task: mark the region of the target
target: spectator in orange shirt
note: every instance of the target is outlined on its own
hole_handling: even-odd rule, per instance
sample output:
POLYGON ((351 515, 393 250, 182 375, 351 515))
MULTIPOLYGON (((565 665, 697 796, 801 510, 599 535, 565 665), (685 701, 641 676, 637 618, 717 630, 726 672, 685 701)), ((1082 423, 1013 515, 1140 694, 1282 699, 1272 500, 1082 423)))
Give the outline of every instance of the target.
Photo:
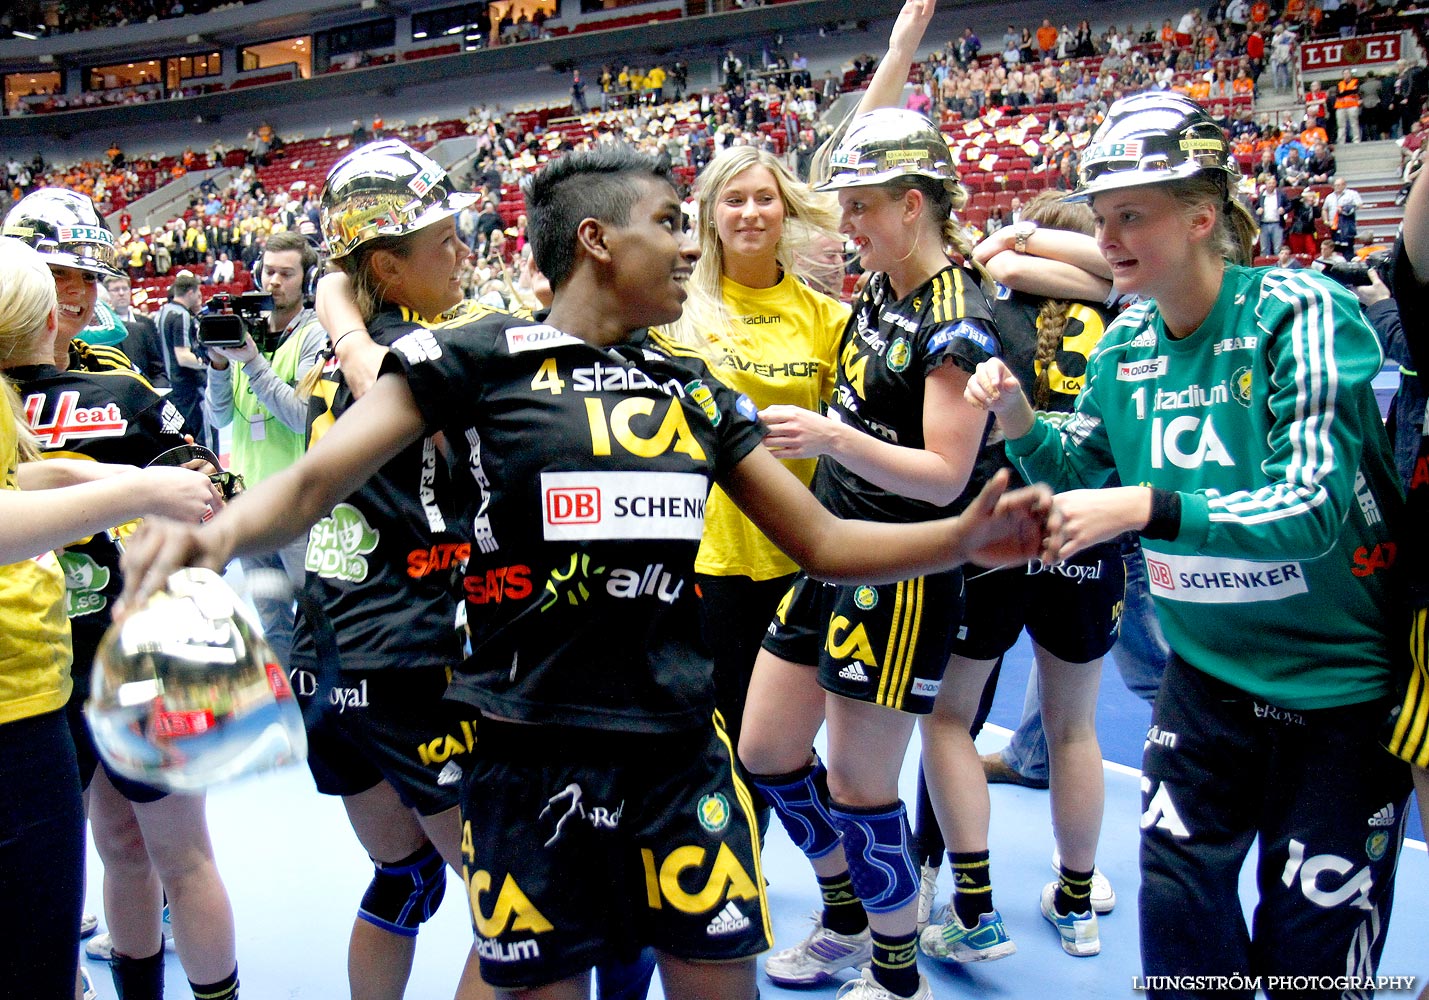
POLYGON ((1232 82, 1232 91, 1235 96, 1253 96, 1255 88, 1255 82, 1243 67, 1232 82))
MULTIPOLYGON (((1269 3, 1264 0, 1257 0, 1250 6, 1250 23, 1254 26, 1264 27, 1268 23, 1270 11, 1269 3)), ((1299 1, 1303 7, 1303 0, 1299 1)), ((1296 0, 1290 0, 1291 4, 1296 0)), ((1289 4, 1287 3, 1287 13, 1289 4)))
POLYGON ((1175 40, 1175 31, 1171 19, 1166 19, 1159 33, 1159 39, 1163 45, 1170 46, 1174 44, 1175 40))
POLYGON ((1047 18, 1044 18, 1042 24, 1036 31, 1036 36, 1039 53, 1042 58, 1047 58, 1055 56, 1058 36, 1058 31, 1047 18))
POLYGON ((1337 91, 1334 104, 1337 129, 1336 141, 1342 144, 1361 141, 1359 122, 1360 114, 1359 80, 1353 76, 1352 71, 1348 68, 1343 71, 1341 79, 1337 83, 1337 91))

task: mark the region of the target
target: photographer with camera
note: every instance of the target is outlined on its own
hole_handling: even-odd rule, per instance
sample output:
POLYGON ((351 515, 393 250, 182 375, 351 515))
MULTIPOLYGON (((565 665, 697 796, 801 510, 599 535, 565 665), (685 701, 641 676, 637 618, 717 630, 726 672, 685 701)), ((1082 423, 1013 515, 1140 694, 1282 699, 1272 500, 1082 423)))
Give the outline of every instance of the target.
MULTIPOLYGON (((203 408, 214 429, 232 424, 231 467, 250 487, 293 464, 304 453, 307 404, 295 388, 327 347, 328 336, 312 309, 305 304, 306 279, 319 267, 318 253, 306 239, 294 232, 276 232, 268 239, 259 271, 262 288, 272 300, 266 317, 238 297, 236 315, 203 315, 199 325, 211 359, 203 408), (239 342, 211 334, 227 327, 242 330, 239 342)), ((285 665, 289 661, 294 615, 291 597, 253 596, 267 639, 285 665)), ((265 556, 244 556, 241 561, 245 573, 267 570, 283 572, 295 589, 303 583, 306 536, 265 556)))

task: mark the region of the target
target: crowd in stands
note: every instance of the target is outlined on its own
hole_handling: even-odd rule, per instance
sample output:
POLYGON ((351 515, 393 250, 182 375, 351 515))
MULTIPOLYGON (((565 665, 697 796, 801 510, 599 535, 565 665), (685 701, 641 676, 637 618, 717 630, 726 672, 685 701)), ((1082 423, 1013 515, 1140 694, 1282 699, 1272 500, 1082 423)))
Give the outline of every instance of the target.
POLYGON ((210 165, 209 154, 197 154, 188 149, 178 157, 164 155, 127 159, 116 146, 102 157, 61 166, 48 164, 38 152, 27 163, 12 155, 3 166, 3 188, 0 192, 0 209, 5 210, 26 193, 37 188, 55 186, 76 190, 91 198, 104 214, 120 210, 168 181, 182 176, 191 169, 204 169, 210 165))
POLYGON ((42 2, 38 0, 15 0, 0 19, 0 28, 8 29, 7 34, 17 30, 35 34, 52 35, 149 22, 203 13, 235 6, 241 6, 253 0, 109 0, 105 2, 90 2, 86 0, 60 0, 56 2, 42 2))
MULTIPOLYGON (((517 113, 475 106, 462 121, 397 123, 355 121, 347 137, 284 141, 265 122, 249 133, 246 148, 130 161, 115 147, 102 159, 61 168, 10 160, 0 207, 34 187, 53 183, 83 191, 110 213, 189 169, 224 164, 240 168, 221 186, 208 178, 180 217, 150 229, 120 217, 120 237, 135 286, 161 291, 178 268, 192 268, 214 287, 244 281, 269 232, 285 229, 316 232, 316 194, 329 163, 347 149, 383 135, 397 135, 422 150, 451 135, 475 135, 478 143, 465 180, 486 197, 458 219, 463 234, 475 250, 467 288, 473 298, 518 299, 526 236, 520 178, 554 155, 620 140, 668 160, 687 188, 713 155, 729 145, 757 145, 783 158, 800 177, 808 177, 815 151, 831 131, 822 114, 841 92, 859 89, 876 68, 873 56, 858 56, 838 75, 815 77, 797 51, 766 50, 743 59, 729 48, 721 60, 723 86, 692 89, 683 59, 647 66, 611 63, 585 76, 572 72, 569 104, 517 113)), ((1289 94, 1298 44, 1326 26, 1314 7, 1289 1, 1283 10, 1232 0, 1163 24, 1130 25, 1009 27, 998 44, 985 44, 969 27, 912 70, 909 106, 940 118, 972 197, 963 221, 980 235, 1016 221, 1022 203, 1043 188, 1074 188, 1079 152, 1113 100, 1148 88, 1178 90, 1204 103, 1230 133, 1245 174, 1241 194, 1263 222, 1267 258, 1286 245, 1307 258, 1354 213, 1325 212, 1335 179, 1334 142, 1400 137, 1407 165, 1418 160, 1426 133, 1424 69, 1410 64, 1386 76, 1346 73, 1362 103, 1350 137, 1333 104, 1345 82, 1308 81, 1303 116, 1292 121, 1254 115, 1252 101, 1261 89, 1289 94)), ((1354 253, 1353 237, 1339 245, 1354 253)))

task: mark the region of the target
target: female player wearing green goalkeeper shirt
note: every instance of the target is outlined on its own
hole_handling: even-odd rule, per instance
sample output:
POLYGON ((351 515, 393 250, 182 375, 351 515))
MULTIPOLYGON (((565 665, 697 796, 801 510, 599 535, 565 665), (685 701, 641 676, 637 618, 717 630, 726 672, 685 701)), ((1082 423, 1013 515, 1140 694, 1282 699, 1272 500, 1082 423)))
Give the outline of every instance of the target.
MULTIPOLYGON (((1381 366, 1380 349, 1353 296, 1313 272, 1244 267, 1255 227, 1232 198, 1237 172, 1220 127, 1188 99, 1156 92, 1117 101, 1084 154, 1077 197, 1092 203, 1099 242, 1118 291, 1143 298, 1111 325, 1093 356, 1074 415, 1061 422, 1034 415, 1009 370, 997 359, 982 364, 966 390, 969 400, 998 414, 1010 456, 1029 482, 1050 482, 1067 525, 1062 557, 1128 530, 1141 532, 1153 598, 1174 656, 1162 683, 1144 753, 1140 915, 1143 962, 1147 975, 1373 975, 1384 940, 1409 779, 1405 768, 1378 747, 1375 737, 1392 700, 1400 613, 1387 568, 1402 504, 1370 382, 1381 366), (1243 859, 1258 835, 1259 897, 1251 929, 1242 919, 1237 884, 1243 859), (1127 486, 1098 490, 1114 473, 1127 486)), ((1192 995, 1164 988, 1155 997, 1192 995)))

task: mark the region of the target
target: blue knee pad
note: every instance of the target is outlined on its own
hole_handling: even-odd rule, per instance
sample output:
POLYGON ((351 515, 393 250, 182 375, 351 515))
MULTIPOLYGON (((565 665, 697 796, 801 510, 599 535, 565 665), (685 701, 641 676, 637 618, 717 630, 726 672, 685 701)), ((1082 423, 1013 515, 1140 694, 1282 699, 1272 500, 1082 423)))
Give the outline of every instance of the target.
POLYGON ((797 847, 810 859, 823 857, 839 846, 840 836, 828 807, 827 771, 816 755, 812 765, 787 775, 765 776, 751 775, 751 780, 772 804, 781 822, 797 847))
POLYGON ((428 844, 411 856, 393 864, 374 862, 375 872, 359 907, 358 917, 392 933, 406 937, 416 937, 419 926, 433 915, 443 898, 446 881, 446 865, 434 845, 428 844))
POLYGON ((911 838, 904 804, 900 801, 894 804, 865 810, 830 802, 829 811, 842 836, 852 884, 868 913, 893 912, 917 897, 920 879, 910 845, 911 838))

